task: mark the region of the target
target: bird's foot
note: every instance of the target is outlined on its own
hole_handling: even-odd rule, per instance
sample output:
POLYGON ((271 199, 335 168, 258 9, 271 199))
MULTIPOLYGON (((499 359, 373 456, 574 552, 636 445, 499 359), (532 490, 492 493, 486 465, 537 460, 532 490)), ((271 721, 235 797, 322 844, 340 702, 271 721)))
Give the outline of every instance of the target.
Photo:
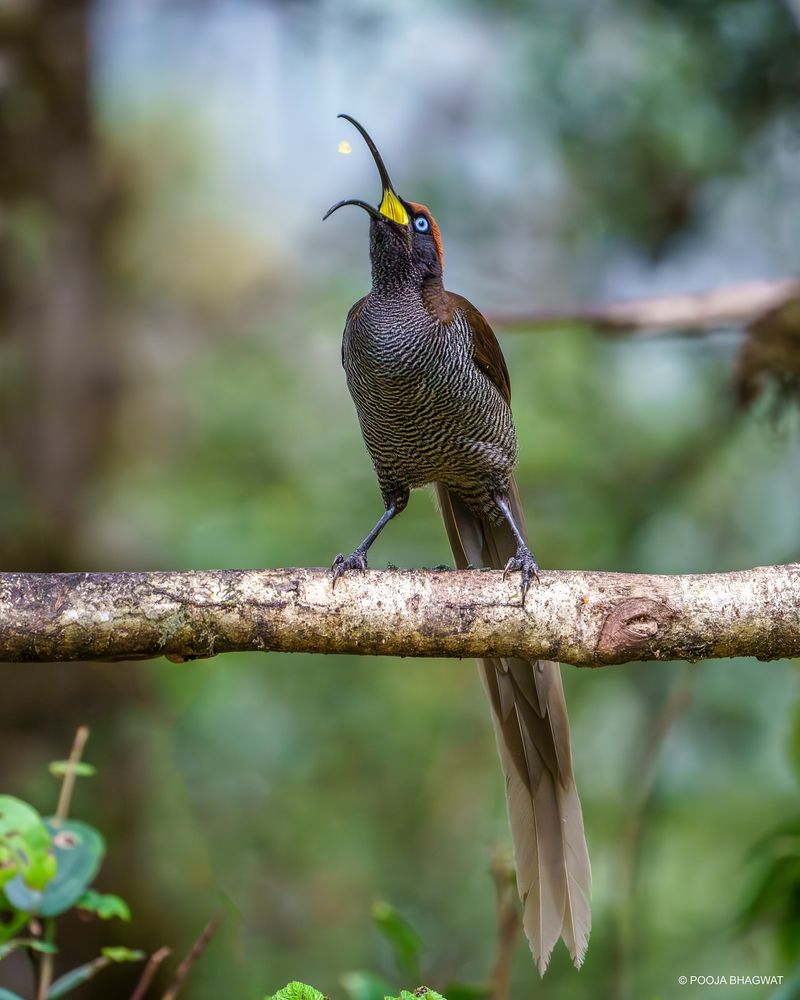
POLYGON ((343 574, 349 570, 356 570, 363 573, 367 568, 367 560, 366 551, 360 548, 356 548, 346 559, 341 552, 335 559, 332 565, 332 586, 335 586, 336 582, 343 574))
POLYGON ((515 555, 509 559, 504 569, 503 578, 506 579, 509 573, 519 570, 521 574, 521 584, 522 604, 524 605, 527 592, 534 577, 540 583, 539 568, 528 546, 520 544, 515 555))

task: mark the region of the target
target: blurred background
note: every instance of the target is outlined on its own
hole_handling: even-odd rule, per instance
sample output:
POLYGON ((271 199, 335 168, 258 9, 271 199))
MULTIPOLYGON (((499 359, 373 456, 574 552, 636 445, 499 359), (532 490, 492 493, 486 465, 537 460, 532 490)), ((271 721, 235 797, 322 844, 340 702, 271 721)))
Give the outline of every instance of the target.
MULTIPOLYGON (((800 271, 800 8, 795 0, 460 0, 238 0, 0 0, 0 570, 113 570, 324 565, 362 538, 382 507, 339 362, 345 312, 368 288, 367 219, 359 212, 320 218, 341 197, 377 198, 379 186, 369 154, 337 112, 354 114, 374 135, 400 194, 430 205, 444 232, 447 283, 488 313, 701 289, 800 271)), ((93 728, 86 755, 100 775, 79 785, 73 811, 101 827, 111 844, 99 887, 126 896, 134 912, 131 926, 64 927, 64 960, 74 965, 114 938, 136 947, 187 949, 208 918, 222 913, 224 926, 193 974, 190 998, 257 998, 298 977, 338 997, 347 971, 368 968, 401 986, 370 920, 370 904, 385 897, 413 922, 425 941, 424 982, 484 981, 494 958, 494 894, 488 866, 494 845, 509 843, 502 780, 484 697, 471 662, 247 654, 189 663, 4 667, 0 692, 0 789, 51 810, 57 791, 46 762, 65 756, 78 723, 93 728)), ((561 946, 542 984, 521 942, 514 971, 515 997, 632 999, 688 996, 679 974, 793 974, 800 954, 800 688, 795 664, 728 661, 564 671, 578 775, 595 875, 593 936, 583 973, 575 974, 561 946)), ((519 474, 534 548, 542 566, 685 574, 800 559, 800 420, 765 395, 746 411, 736 407, 730 381, 742 331, 725 328, 703 337, 607 338, 578 325, 503 335, 521 447, 519 474)), ((421 492, 373 548, 370 565, 418 566, 451 561, 431 497, 421 492)), ((82 997, 129 996, 132 972, 125 968, 83 989, 82 997)), ((0 985, 26 989, 25 964, 0 964, 0 985)), ((772 997, 774 988, 750 987, 741 996, 772 997)))

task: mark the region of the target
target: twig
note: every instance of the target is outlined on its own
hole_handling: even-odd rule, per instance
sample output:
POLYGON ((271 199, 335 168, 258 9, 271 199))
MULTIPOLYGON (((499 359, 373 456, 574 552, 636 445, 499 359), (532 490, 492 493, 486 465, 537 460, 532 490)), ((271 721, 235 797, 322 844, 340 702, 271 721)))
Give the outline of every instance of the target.
POLYGON ((70 806, 76 778, 76 767, 80 762, 85 745, 91 732, 87 726, 82 726, 77 729, 65 770, 55 815, 56 822, 62 822, 67 818, 70 806))
POLYGON ((171 953, 171 948, 164 946, 151 955, 145 967, 133 993, 130 1000, 143 1000, 157 972, 160 965, 171 953))
POLYGON ((515 946, 522 926, 516 889, 513 862, 506 852, 497 849, 492 857, 490 871, 495 884, 496 894, 496 920, 497 924, 496 955, 490 978, 491 1000, 505 1000, 509 997, 511 972, 515 946))
POLYGON ((206 926, 192 947, 189 953, 179 966, 171 984, 163 995, 162 1000, 172 1000, 176 997, 192 967, 200 957, 218 928, 218 922, 212 919, 206 926))

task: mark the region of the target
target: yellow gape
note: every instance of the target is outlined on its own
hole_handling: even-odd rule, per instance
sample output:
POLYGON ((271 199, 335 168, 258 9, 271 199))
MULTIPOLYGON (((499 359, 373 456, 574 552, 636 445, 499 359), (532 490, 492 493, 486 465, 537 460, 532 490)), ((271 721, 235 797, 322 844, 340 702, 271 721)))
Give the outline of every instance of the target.
POLYGON ((381 214, 394 221, 403 225, 409 224, 409 216, 401 201, 391 189, 384 189, 383 199, 379 207, 381 214))

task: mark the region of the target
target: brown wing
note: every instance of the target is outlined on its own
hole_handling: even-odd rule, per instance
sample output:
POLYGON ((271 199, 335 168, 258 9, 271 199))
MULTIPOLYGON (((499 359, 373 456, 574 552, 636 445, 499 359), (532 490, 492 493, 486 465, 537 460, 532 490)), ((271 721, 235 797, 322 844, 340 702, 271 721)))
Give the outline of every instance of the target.
POLYGON ((457 309, 465 315, 473 334, 474 356, 475 363, 489 378, 498 389, 505 400, 510 404, 511 394, 510 378, 503 354, 494 332, 487 321, 474 305, 462 296, 452 293, 447 293, 452 309, 457 309))

